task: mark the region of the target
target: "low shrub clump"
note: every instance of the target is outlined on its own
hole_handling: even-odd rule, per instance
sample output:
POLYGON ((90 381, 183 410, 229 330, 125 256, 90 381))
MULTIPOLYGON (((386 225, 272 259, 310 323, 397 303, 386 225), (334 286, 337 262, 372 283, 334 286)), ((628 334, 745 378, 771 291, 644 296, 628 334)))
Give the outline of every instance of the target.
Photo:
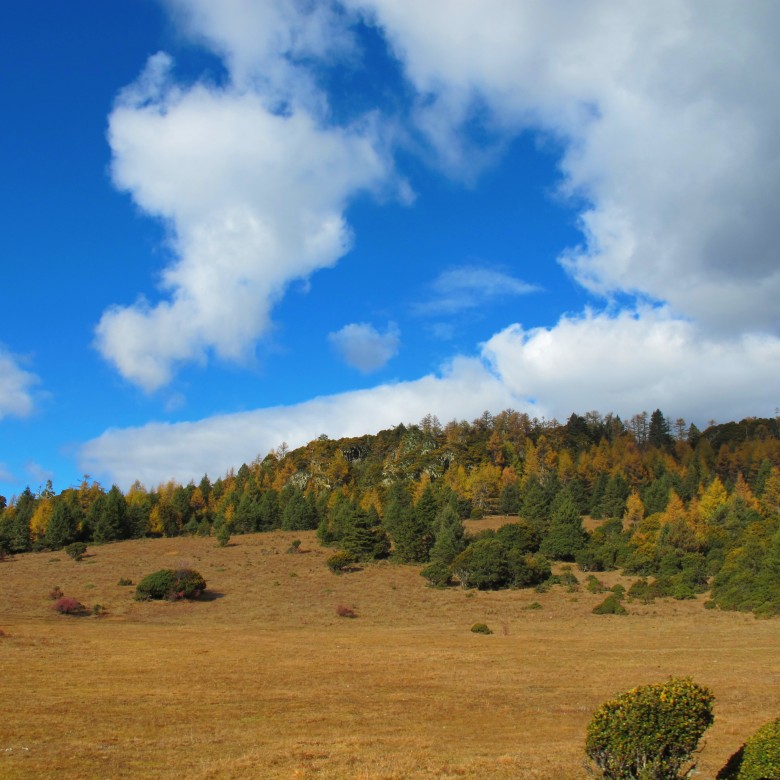
POLYGON ((592 613, 601 615, 606 614, 626 615, 627 611, 623 606, 617 593, 610 593, 600 604, 593 608, 592 613))
POLYGON ((132 586, 133 584, 132 580, 128 578, 122 578, 118 579, 118 586, 132 586))
POLYGON ((494 632, 484 623, 476 623, 470 628, 471 632, 475 633, 488 635, 494 632))
POLYGON ((326 563, 331 572, 338 574, 350 570, 356 562, 356 558, 348 553, 342 551, 336 553, 327 559, 326 563))
POLYGON ((717 780, 780 780, 780 718, 766 724, 756 731, 730 759, 717 776, 717 780))
POLYGON ((76 599, 72 597, 67 597, 63 596, 55 601, 52 606, 56 613, 70 615, 80 615, 86 613, 86 608, 76 599))
POLYGON ((691 758, 703 733, 712 723, 714 718, 712 710, 714 697, 708 689, 698 685, 689 678, 672 678, 668 682, 637 687, 605 703, 597 710, 588 726, 586 741, 586 754, 596 767, 596 776, 609 780, 674 780, 691 772, 693 765, 683 772, 683 767, 691 758))
POLYGON ((66 546, 64 549, 67 555, 75 561, 80 561, 84 556, 88 546, 82 542, 75 542, 66 546))
POLYGON ((192 569, 163 569, 146 576, 140 581, 136 588, 136 600, 147 600, 151 599, 166 600, 194 599, 199 597, 206 588, 206 583, 203 577, 196 571, 192 569))
POLYGON ((336 609, 336 613, 339 617, 348 618, 357 618, 358 616, 357 612, 354 608, 344 605, 339 605, 336 609))
POLYGON ((59 586, 54 586, 49 594, 49 598, 54 601, 61 599, 65 594, 59 586))

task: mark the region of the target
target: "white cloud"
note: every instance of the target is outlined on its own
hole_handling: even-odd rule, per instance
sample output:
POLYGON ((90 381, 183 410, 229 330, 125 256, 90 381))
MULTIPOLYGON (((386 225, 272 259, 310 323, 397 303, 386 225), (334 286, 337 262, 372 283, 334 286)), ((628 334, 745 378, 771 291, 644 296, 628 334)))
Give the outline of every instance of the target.
POLYGON ((500 271, 480 266, 462 266, 446 270, 439 275, 431 285, 432 297, 427 301, 417 304, 414 308, 417 313, 426 315, 451 314, 485 305, 495 300, 512 296, 525 295, 539 290, 535 287, 500 271))
POLYGON ((390 323, 386 331, 381 333, 371 325, 366 323, 352 323, 345 326, 338 331, 329 334, 328 339, 330 343, 346 363, 364 373, 370 373, 381 368, 398 353, 400 335, 397 327, 394 323, 390 323))
POLYGON ((625 419, 642 410, 660 408, 669 415, 703 423, 711 418, 726 420, 752 415, 772 416, 777 398, 776 366, 780 364, 780 340, 769 336, 748 335, 726 341, 709 339, 692 323, 672 318, 666 310, 615 315, 589 313, 579 318, 563 318, 555 327, 526 330, 516 324, 496 334, 483 346, 481 358, 458 357, 439 375, 321 398, 293 406, 271 408, 177 424, 153 423, 138 428, 112 429, 84 445, 79 456, 84 472, 106 476, 126 488, 137 478, 151 486, 172 478, 185 483, 206 473, 215 477, 278 446, 283 440, 295 448, 324 433, 334 438, 359 435, 418 420, 430 412, 443 420, 477 418, 485 409, 496 412, 510 407, 536 416, 564 420, 572 413, 596 409, 619 414, 625 419))
POLYGON ((0 345, 0 420, 7 416, 24 417, 33 412, 34 402, 32 388, 39 383, 38 377, 20 366, 19 359, 0 345))
POLYGON ((207 359, 211 351, 224 360, 244 361, 269 326, 271 309, 290 281, 332 265, 350 248, 351 234, 342 214, 349 197, 360 190, 377 186, 387 177, 388 165, 378 151, 371 123, 345 129, 325 128, 303 109, 280 115, 267 110, 260 95, 198 84, 184 91, 170 83, 171 60, 161 53, 151 58, 144 76, 122 95, 110 118, 109 137, 113 153, 112 174, 117 187, 129 192, 144 210, 167 220, 177 260, 162 273, 162 288, 170 297, 154 304, 141 300, 128 307, 113 306, 104 313, 96 330, 97 349, 127 378, 150 392, 169 382, 179 362, 207 359))
POLYGON ((182 32, 197 42, 216 52, 224 59, 232 83, 242 90, 247 89, 264 94, 272 102, 303 101, 321 105, 325 98, 314 87, 307 73, 298 64, 305 59, 330 60, 347 58, 353 51, 354 43, 345 17, 329 2, 303 3, 298 0, 226 0, 165 0, 182 32))
POLYGON ((573 411, 612 411, 624 417, 649 408, 659 408, 672 415, 700 421, 738 419, 748 415, 772 416, 778 387, 776 367, 780 364, 780 339, 766 335, 748 334, 727 339, 710 337, 691 322, 672 317, 668 311, 647 309, 636 312, 623 311, 616 315, 587 313, 580 317, 563 317, 555 327, 526 329, 514 324, 492 337, 483 347, 483 355, 511 394, 518 399, 538 399, 540 414, 565 419, 573 411))
POLYGON ((780 286, 776 226, 780 221, 780 108, 775 80, 780 69, 780 8, 779 4, 662 0, 658 2, 518 3, 513 0, 488 0, 478 3, 445 0, 349 0, 352 7, 367 10, 384 31, 421 96, 418 118, 451 168, 470 168, 472 150, 463 127, 476 117, 501 138, 531 127, 563 141, 564 190, 585 199, 581 215, 586 244, 566 254, 562 261, 578 281, 596 293, 628 292, 668 302, 676 312, 695 319, 710 330, 732 333, 750 330, 778 331, 780 286))

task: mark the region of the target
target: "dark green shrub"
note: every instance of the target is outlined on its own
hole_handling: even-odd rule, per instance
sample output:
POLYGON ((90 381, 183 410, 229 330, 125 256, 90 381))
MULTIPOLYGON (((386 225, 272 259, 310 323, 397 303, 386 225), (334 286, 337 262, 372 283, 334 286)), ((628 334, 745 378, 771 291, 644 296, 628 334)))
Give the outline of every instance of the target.
POLYGON ((432 586, 440 588, 446 587, 452 583, 452 575, 449 567, 440 561, 435 561, 424 568, 420 573, 423 577, 427 579, 432 586))
POLYGON ((124 578, 119 579, 117 584, 120 586, 129 586, 133 585, 133 583, 131 579, 122 577, 124 578))
POLYGON ((698 685, 689 678, 672 678, 667 682, 637 687, 602 705, 595 713, 588 726, 586 741, 586 754, 595 766, 597 776, 609 780, 676 780, 687 775, 692 767, 683 772, 683 765, 690 761, 701 737, 714 720, 712 709, 714 697, 708 689, 698 685))
POLYGON ((756 731, 745 743, 729 760, 726 765, 717 775, 717 780, 780 780, 780 718, 766 724, 756 731))
POLYGON ((350 569, 356 562, 355 557, 343 551, 336 553, 327 559, 326 563, 331 572, 335 574, 339 574, 350 569))
POLYGON ((66 546, 64 549, 67 555, 75 561, 81 561, 87 549, 87 545, 82 542, 75 542, 66 546))
POLYGON ((228 524, 223 522, 219 527, 216 532, 215 536, 216 536, 218 546, 223 547, 227 546, 230 540, 231 536, 230 530, 228 524))
POLYGON ((523 553, 532 553, 538 550, 540 542, 539 536, 533 527, 527 520, 522 519, 517 522, 504 525, 497 530, 495 536, 509 549, 516 549, 523 553))
POLYGON ((618 596, 614 593, 610 593, 600 604, 593 608, 592 612, 595 614, 609 614, 626 615, 627 611, 623 606, 618 596))
POLYGON ((288 549, 287 548, 287 553, 292 554, 296 554, 300 552, 301 539, 294 539, 291 543, 288 549))
POLYGON ((173 600, 198 598, 206 588, 206 582, 197 571, 190 569, 175 570, 171 569, 163 569, 146 576, 140 581, 136 588, 136 600, 161 599, 173 600))
POLYGON ((608 590, 605 584, 592 574, 587 577, 586 586, 587 590, 591 593, 597 594, 602 593, 608 590))
POLYGON ((524 554, 516 549, 509 549, 507 556, 510 573, 510 585, 515 588, 531 588, 550 578, 551 570, 549 562, 542 554, 524 554))
POLYGON ((625 598, 626 591, 625 587, 621 584, 617 583, 610 588, 611 592, 621 601, 625 598))
POLYGON ((488 635, 494 633, 486 624, 482 623, 476 623, 470 628, 471 632, 475 633, 488 635))
POLYGON ((496 538, 487 538, 472 543, 453 561, 451 569, 464 587, 484 590, 504 588, 509 585, 511 576, 507 548, 496 538))

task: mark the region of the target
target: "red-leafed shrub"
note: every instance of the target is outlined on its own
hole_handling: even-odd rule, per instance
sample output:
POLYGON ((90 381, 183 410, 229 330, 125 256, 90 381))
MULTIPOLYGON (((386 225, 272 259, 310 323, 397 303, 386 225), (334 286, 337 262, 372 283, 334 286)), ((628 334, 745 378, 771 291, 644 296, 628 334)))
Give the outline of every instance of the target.
POLYGON ((354 608, 344 605, 339 605, 336 609, 336 613, 339 617, 350 618, 357 618, 358 614, 354 608))
POLYGON ((85 607, 78 600, 72 597, 63 597, 56 600, 53 605, 53 609, 60 614, 75 615, 85 614, 85 607))

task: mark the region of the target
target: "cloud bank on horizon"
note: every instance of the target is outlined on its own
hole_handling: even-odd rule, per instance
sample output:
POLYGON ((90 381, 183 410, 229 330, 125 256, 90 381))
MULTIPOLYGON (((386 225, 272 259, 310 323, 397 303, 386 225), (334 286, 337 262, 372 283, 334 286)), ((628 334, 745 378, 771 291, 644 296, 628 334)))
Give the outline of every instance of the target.
MULTIPOLYGON (((94 331, 97 349, 125 380, 150 393, 166 386, 186 363, 247 362, 272 326, 272 314, 291 284, 339 262, 355 240, 347 209, 363 195, 416 208, 399 153, 417 155, 466 187, 500 161, 510 141, 529 132, 560 150, 554 196, 576 206, 582 241, 556 258, 585 296, 601 302, 532 329, 510 322, 469 354, 454 354, 419 379, 393 382, 295 404, 187 422, 112 429, 82 447, 83 465, 124 485, 218 474, 284 442, 297 447, 322 432, 334 437, 366 433, 434 413, 443 419, 468 418, 509 407, 550 418, 595 408, 628 415, 653 405, 687 418, 712 417, 772 412, 776 404, 780 358, 780 276, 776 232, 780 219, 780 101, 778 95, 780 5, 768 2, 557 3, 367 0, 306 4, 290 0, 166 0, 180 32, 222 60, 224 79, 180 80, 169 54, 152 55, 136 82, 120 92, 109 120, 113 180, 144 212, 167 226, 172 259, 161 275, 161 299, 107 307, 94 331), (389 113, 381 107, 339 117, 322 73, 331 68, 361 70, 361 31, 367 27, 379 34, 400 66, 411 103, 404 112, 389 113)), ((501 296, 535 295, 539 290, 510 273, 475 264, 442 271, 417 313, 459 313, 501 296)), ((366 374, 388 363, 412 334, 352 321, 330 335, 330 343, 348 364, 366 374)), ((31 380, 2 352, 16 384, 0 383, 0 412, 24 408, 31 380)))

